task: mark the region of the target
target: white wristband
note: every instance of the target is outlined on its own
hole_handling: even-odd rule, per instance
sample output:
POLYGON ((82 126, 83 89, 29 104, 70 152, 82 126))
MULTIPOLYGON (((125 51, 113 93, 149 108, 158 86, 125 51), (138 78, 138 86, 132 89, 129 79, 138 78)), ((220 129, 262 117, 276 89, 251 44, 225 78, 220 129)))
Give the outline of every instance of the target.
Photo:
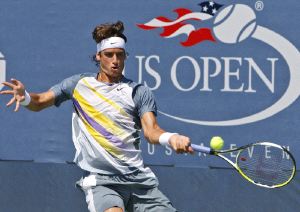
POLYGON ((170 146, 169 140, 172 135, 177 134, 179 133, 174 133, 164 132, 166 133, 162 133, 159 138, 159 143, 164 146, 170 146))
POLYGON ((21 103, 20 101, 20 105, 24 106, 28 106, 30 104, 31 100, 31 98, 28 92, 25 90, 25 98, 21 103))

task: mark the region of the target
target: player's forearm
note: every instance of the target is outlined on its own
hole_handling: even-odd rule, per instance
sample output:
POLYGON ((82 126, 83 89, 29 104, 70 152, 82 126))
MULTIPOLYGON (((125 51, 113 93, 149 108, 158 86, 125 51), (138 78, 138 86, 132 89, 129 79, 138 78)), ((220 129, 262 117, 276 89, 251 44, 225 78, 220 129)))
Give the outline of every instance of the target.
POLYGON ((160 136, 166 132, 162 129, 160 127, 157 122, 156 118, 153 112, 148 112, 144 114, 141 119, 142 127, 144 132, 144 136, 150 144, 160 144, 160 140, 159 142, 160 136))
POLYGON ((43 93, 38 93, 40 94, 35 93, 31 93, 29 94, 31 98, 29 105, 26 106, 27 109, 33 111, 37 112, 42 110, 53 105, 54 103, 54 94, 53 94, 50 92, 47 92, 43 93))
POLYGON ((161 134, 165 132, 165 131, 158 127, 156 128, 155 128, 151 130, 145 131, 144 129, 144 136, 147 140, 149 143, 154 144, 159 144, 159 138, 161 135, 161 134))

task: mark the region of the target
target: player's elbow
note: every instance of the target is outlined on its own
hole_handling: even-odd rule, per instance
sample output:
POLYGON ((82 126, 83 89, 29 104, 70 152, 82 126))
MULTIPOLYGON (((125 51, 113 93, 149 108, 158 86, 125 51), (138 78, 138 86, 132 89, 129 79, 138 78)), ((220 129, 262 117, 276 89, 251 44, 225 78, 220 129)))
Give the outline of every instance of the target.
POLYGON ((149 140, 149 133, 146 132, 148 131, 144 131, 144 137, 148 142, 149 140))
POLYGON ((154 138, 154 133, 150 131, 144 131, 144 136, 147 141, 151 144, 153 144, 157 143, 154 138))

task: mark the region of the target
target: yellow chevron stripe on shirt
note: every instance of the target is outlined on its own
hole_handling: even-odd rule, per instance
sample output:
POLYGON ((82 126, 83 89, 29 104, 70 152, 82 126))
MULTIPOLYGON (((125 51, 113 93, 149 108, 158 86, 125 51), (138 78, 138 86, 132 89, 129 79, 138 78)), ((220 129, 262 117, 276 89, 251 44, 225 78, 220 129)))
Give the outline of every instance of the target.
POLYGON ((81 107, 91 118, 102 126, 108 131, 113 134, 116 135, 121 138, 121 139, 129 136, 127 132, 122 129, 114 122, 99 111, 92 107, 90 103, 75 89, 73 95, 76 100, 77 100, 81 107))
POLYGON ((86 79, 81 80, 83 81, 86 86, 88 86, 88 87, 90 90, 104 101, 111 105, 113 107, 123 115, 127 117, 129 117, 129 115, 117 104, 111 100, 106 98, 106 97, 101 94, 94 89, 86 80, 86 79))
POLYGON ((80 119, 84 121, 83 122, 86 128, 89 133, 96 141, 96 142, 100 144, 102 148, 103 148, 108 152, 118 158, 122 159, 123 154, 119 151, 118 152, 117 148, 106 139, 97 131, 83 118, 80 119))

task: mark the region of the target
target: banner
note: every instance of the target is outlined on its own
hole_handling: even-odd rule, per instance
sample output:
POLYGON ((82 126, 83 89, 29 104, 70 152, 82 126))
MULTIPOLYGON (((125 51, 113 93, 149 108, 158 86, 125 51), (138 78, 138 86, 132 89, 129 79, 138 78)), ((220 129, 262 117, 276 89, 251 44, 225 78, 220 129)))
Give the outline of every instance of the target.
MULTIPOLYGON (((232 148, 258 141, 270 141, 285 146, 295 155, 296 161, 300 160, 298 155, 300 138, 299 130, 300 122, 299 96, 300 68, 299 40, 298 35, 300 17, 298 13, 300 5, 291 0, 283 2, 278 0, 270 1, 183 1, 165 0, 143 1, 139 0, 127 1, 54 1, 41 2, 34 0, 26 3, 19 1, 2 1, 0 12, 0 81, 16 78, 22 81, 29 92, 42 92, 69 76, 79 73, 99 71, 91 59, 96 50, 96 44, 93 42, 91 32, 97 24, 122 20, 125 25, 125 33, 128 38, 127 48, 129 56, 126 62, 125 76, 150 88, 155 95, 159 111, 158 116, 159 125, 167 131, 180 133, 189 137, 193 143, 208 146, 211 136, 222 136, 225 142, 224 149, 232 148)), ((58 162, 73 161, 74 149, 71 138, 71 120, 72 106, 70 101, 58 108, 50 108, 38 113, 29 112, 24 109, 17 113, 13 113, 13 108, 6 108, 5 104, 9 101, 9 96, 0 96, 0 109, 0 158, 6 160, 31 160, 43 162, 58 162)), ((149 145, 144 138, 141 145, 146 164, 176 166, 227 167, 224 162, 204 154, 186 155, 178 155, 169 148, 149 145)))

